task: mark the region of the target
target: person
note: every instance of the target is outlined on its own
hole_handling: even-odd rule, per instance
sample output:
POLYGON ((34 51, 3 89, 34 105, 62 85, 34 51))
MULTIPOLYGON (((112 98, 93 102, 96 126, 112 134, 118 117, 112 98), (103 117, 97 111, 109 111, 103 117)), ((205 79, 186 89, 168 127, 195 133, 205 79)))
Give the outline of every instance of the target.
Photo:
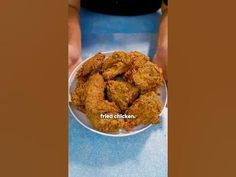
POLYGON ((118 15, 137 15, 154 12, 158 10, 161 6, 162 12, 162 16, 160 22, 159 29, 159 33, 157 36, 157 45, 155 54, 153 60, 153 62, 163 69, 163 72, 165 80, 168 80, 167 70, 168 58, 168 0, 134 0, 101 0, 97 1, 89 0, 69 0, 68 13, 68 62, 69 74, 75 67, 75 66, 81 62, 80 58, 81 56, 81 37, 80 24, 80 20, 78 16, 80 10, 80 6, 88 9, 93 11, 111 14, 118 15))

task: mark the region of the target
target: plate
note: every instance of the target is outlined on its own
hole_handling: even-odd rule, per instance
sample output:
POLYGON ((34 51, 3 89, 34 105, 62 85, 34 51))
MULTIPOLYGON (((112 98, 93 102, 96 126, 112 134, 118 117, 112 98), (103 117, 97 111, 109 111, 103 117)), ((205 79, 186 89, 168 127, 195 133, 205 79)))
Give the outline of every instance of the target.
MULTIPOLYGON (((107 133, 101 132, 95 129, 94 128, 91 123, 90 121, 85 114, 75 108, 72 103, 68 102, 69 110, 70 112, 77 121, 84 127, 88 129, 93 132, 97 133, 101 135, 109 136, 114 137, 119 137, 130 136, 141 132, 147 129, 152 126, 152 124, 148 125, 141 125, 137 126, 130 131, 131 132, 127 132, 124 130, 120 130, 120 132, 118 133, 107 133)), ((92 57, 89 57, 86 59, 77 66, 72 72, 69 78, 69 82, 68 87, 69 85, 68 92, 69 99, 70 101, 71 94, 75 88, 77 83, 76 76, 77 71, 81 68, 84 63, 92 57)), ((163 111, 166 106, 167 102, 167 90, 166 83, 163 84, 165 85, 160 88, 160 100, 163 106, 160 116, 163 114, 163 111)), ((107 52, 101 52, 107 56, 111 55, 114 51, 111 51, 107 52)))

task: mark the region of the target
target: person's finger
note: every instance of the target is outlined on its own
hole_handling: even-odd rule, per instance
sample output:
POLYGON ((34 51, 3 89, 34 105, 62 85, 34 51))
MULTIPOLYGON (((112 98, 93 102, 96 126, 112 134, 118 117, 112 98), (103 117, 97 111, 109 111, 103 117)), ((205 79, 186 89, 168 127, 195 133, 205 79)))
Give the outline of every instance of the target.
POLYGON ((168 75, 166 70, 164 71, 163 72, 163 76, 167 84, 168 80, 168 75))
POLYGON ((163 59, 159 57, 157 56, 159 55, 155 55, 153 62, 159 67, 162 68, 163 74, 164 79, 167 81, 168 81, 167 68, 168 67, 164 64, 163 63, 163 59))
MULTIPOLYGON (((75 61, 75 59, 70 63, 69 64, 68 73, 69 71, 69 76, 70 76, 73 70, 81 63, 81 59, 79 58, 77 59, 75 61)), ((70 58, 69 61, 71 60, 70 58)))

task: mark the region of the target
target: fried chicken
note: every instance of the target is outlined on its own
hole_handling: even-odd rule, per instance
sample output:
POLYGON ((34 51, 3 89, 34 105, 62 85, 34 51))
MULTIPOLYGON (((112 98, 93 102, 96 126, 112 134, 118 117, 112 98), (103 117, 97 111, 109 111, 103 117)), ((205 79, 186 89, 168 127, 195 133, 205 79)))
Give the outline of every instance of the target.
POLYGON ((76 87, 72 93, 72 102, 76 108, 85 113, 91 122, 94 128, 101 132, 118 133, 122 129, 129 131, 136 126, 143 124, 157 124, 160 122, 159 117, 162 107, 159 97, 160 96, 159 89, 164 82, 161 68, 158 68, 154 63, 150 62, 148 57, 141 53, 136 51, 130 52, 116 51, 106 58, 104 54, 98 53, 86 62, 77 73, 77 83, 76 87), (129 119, 115 118, 114 115, 119 114, 119 113, 136 116, 134 119, 129 119), (114 118, 104 118, 104 115, 113 115, 114 118))
POLYGON ((131 61, 129 56, 128 56, 126 52, 120 51, 116 51, 118 52, 112 52, 114 53, 105 60, 102 68, 103 72, 103 76, 105 80, 109 80, 114 78, 118 75, 125 73, 129 68, 129 65, 131 61))
POLYGON ((117 81, 111 80, 107 82, 107 96, 109 101, 112 101, 116 103, 122 111, 125 111, 128 107, 128 106, 132 104, 132 103, 138 96, 139 92, 138 88, 134 87, 134 86, 127 82, 121 81, 117 81))
POLYGON ((112 53, 104 62, 103 67, 102 66, 103 71, 111 67, 115 64, 119 62, 121 62, 125 64, 129 64, 130 63, 130 59, 127 53, 123 51, 116 51, 112 53))
POLYGON ((77 77, 84 76, 85 76, 91 73, 91 72, 95 72, 93 73, 100 71, 101 68, 105 58, 105 55, 100 52, 96 54, 83 64, 82 68, 77 72, 77 77))
POLYGON ((128 70, 124 75, 124 79, 130 82, 132 82, 132 73, 134 73, 137 69, 141 67, 148 61, 149 61, 149 58, 143 54, 139 52, 135 51, 131 51, 133 52, 128 52, 128 57, 130 58, 131 62, 130 66, 128 70))
POLYGON ((107 119, 101 118, 101 114, 111 114, 113 115, 119 113, 120 111, 119 109, 114 102, 110 102, 105 100, 104 97, 104 93, 105 85, 103 77, 99 74, 97 73, 92 75, 91 75, 88 80, 86 86, 86 94, 85 105, 86 113, 92 124, 97 130, 104 132, 118 132, 120 128, 124 126, 124 120, 122 119, 107 119))
POLYGON ((96 54, 83 64, 83 66, 78 70, 77 75, 77 84, 75 90, 73 91, 71 99, 72 99, 72 103, 76 106, 76 108, 83 112, 85 112, 85 106, 84 104, 86 95, 85 92, 86 81, 89 74, 92 73, 98 72, 101 68, 103 63, 104 58, 105 60, 105 55, 99 52, 99 53, 96 54))
POLYGON ((85 99, 85 90, 86 80, 85 78, 80 76, 81 77, 77 77, 77 84, 75 89, 72 93, 71 100, 73 104, 74 104, 77 109, 83 112, 85 112, 85 107, 84 103, 85 99))
POLYGON ((146 63, 141 66, 134 68, 128 71, 129 73, 125 75, 125 79, 129 82, 132 83, 140 89, 141 94, 143 94, 149 91, 153 91, 158 89, 157 88, 163 85, 164 81, 163 75, 162 73, 162 69, 156 66, 156 65, 149 61, 146 62, 146 63))
POLYGON ((132 63, 132 67, 133 69, 141 67, 148 61, 149 61, 149 58, 145 55, 140 52, 136 51, 131 51, 133 52, 128 52, 128 56, 129 56, 132 63))
POLYGON ((133 119, 127 119, 125 124, 124 127, 125 130, 129 131, 136 126, 143 124, 147 125, 148 124, 156 124, 160 123, 159 115, 162 109, 162 107, 161 102, 160 102, 156 93, 152 91, 140 96, 132 105, 131 107, 127 109, 126 114, 130 115, 134 115, 136 117, 133 119))
POLYGON ((114 78, 119 75, 124 73, 129 69, 127 65, 121 62, 119 62, 115 64, 110 68, 109 68, 103 72, 103 76, 105 80, 109 80, 114 78))

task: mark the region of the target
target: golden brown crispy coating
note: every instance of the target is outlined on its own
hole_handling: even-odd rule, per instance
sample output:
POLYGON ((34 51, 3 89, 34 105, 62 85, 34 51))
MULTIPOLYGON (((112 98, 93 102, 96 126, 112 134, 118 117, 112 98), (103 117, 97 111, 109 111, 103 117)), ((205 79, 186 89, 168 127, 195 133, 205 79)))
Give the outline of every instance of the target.
POLYGON ((146 92, 156 90, 158 87, 163 85, 164 81, 163 75, 162 73, 162 69, 156 66, 156 65, 149 61, 147 61, 143 66, 129 71, 129 74, 125 77, 127 81, 136 85, 140 90, 142 94, 146 92))
POLYGON ((152 62, 148 61, 145 65, 137 70, 137 72, 133 73, 133 80, 135 84, 141 91, 147 91, 157 87, 163 85, 164 80, 162 72, 162 69, 158 67, 154 64, 152 62))
POLYGON ((128 56, 130 57, 132 63, 132 67, 133 69, 136 68, 142 67, 148 60, 149 62, 149 58, 145 55, 139 52, 135 51, 131 52, 128 52, 128 56))
POLYGON ((139 68, 143 66, 148 60, 149 62, 149 58, 143 54, 139 52, 135 51, 131 51, 133 52, 128 52, 128 56, 130 59, 131 60, 128 71, 124 74, 124 79, 128 81, 132 82, 132 77, 131 79, 132 73, 133 73, 139 68))
POLYGON ((132 105, 126 112, 126 114, 133 115, 136 117, 133 119, 127 119, 124 128, 128 131, 129 131, 134 127, 138 125, 145 124, 156 124, 160 123, 159 115, 162 109, 162 107, 161 103, 158 98, 157 94, 154 92, 149 92, 145 94, 140 96, 140 98, 135 101, 132 105))
POLYGON ((116 51, 106 59, 102 53, 98 53, 84 64, 81 69, 77 73, 77 85, 72 94, 72 101, 76 108, 86 113, 87 116, 96 130, 103 132, 118 132, 122 128, 129 131, 136 126, 142 124, 155 124, 159 123, 159 114, 162 108, 162 106, 158 98, 159 88, 164 82, 161 69, 151 62, 150 62, 148 57, 141 53, 136 51, 132 52, 116 51), (101 114, 114 115, 122 112, 126 114, 137 116, 135 119, 119 119, 115 118, 111 119, 101 118, 101 114), (120 81, 113 79, 119 75, 123 76, 124 80, 120 81), (105 84, 104 79, 107 80, 107 89, 105 90, 105 84), (108 100, 105 100, 105 91, 107 96, 108 100))
POLYGON ((103 72, 103 75, 104 79, 109 80, 114 78, 118 75, 125 73, 129 68, 129 66, 131 62, 130 58, 126 52, 122 51, 117 51, 115 52, 114 52, 105 60, 102 68, 103 72))
POLYGON ((119 62, 121 62, 127 65, 130 63, 130 59, 127 53, 123 51, 116 51, 112 53, 104 62, 102 69, 104 71, 109 68, 113 66, 115 64, 119 62))
POLYGON ((103 73, 103 76, 105 80, 109 80, 114 78, 119 75, 124 73, 129 69, 128 65, 125 64, 121 62, 119 62, 115 64, 110 68, 106 69, 103 73))
POLYGON ((101 118, 101 114, 114 115, 118 113, 119 111, 118 107, 113 103, 106 101, 104 101, 97 104, 96 108, 95 108, 91 110, 86 110, 86 113, 92 124, 96 130, 103 132, 110 132, 117 133, 124 125, 124 120, 122 119, 109 119, 101 118))
POLYGON ((134 87, 134 86, 127 82, 121 81, 117 81, 111 80, 107 82, 107 92, 108 100, 111 101, 115 102, 120 108, 123 111, 127 109, 130 104, 138 97, 139 92, 138 88, 134 87))
POLYGON ((120 111, 119 109, 114 102, 109 102, 104 99, 104 93, 105 85, 103 77, 99 74, 98 73, 91 75, 88 80, 86 86, 86 96, 85 103, 86 113, 88 117, 91 121, 93 126, 98 130, 104 132, 118 132, 121 127, 123 127, 124 121, 123 119, 105 119, 101 118, 101 114, 111 114, 113 115, 119 113, 120 111))
POLYGON ((87 81, 86 90, 87 97, 86 101, 88 105, 87 104, 88 109, 90 105, 88 104, 94 104, 94 102, 99 101, 104 99, 104 93, 105 85, 103 77, 98 73, 97 73, 90 76, 87 81), (96 96, 96 98, 93 97, 96 96))
POLYGON ((72 93, 71 99, 73 104, 74 104, 76 108, 83 112, 85 112, 85 107, 84 103, 85 99, 85 91, 86 79, 83 77, 78 77, 77 80, 77 84, 75 89, 72 93))
POLYGON ((100 71, 101 68, 105 58, 105 55, 100 52, 96 54, 83 64, 82 68, 77 72, 77 77, 81 76, 85 76, 91 73, 92 72, 96 72, 100 71))

